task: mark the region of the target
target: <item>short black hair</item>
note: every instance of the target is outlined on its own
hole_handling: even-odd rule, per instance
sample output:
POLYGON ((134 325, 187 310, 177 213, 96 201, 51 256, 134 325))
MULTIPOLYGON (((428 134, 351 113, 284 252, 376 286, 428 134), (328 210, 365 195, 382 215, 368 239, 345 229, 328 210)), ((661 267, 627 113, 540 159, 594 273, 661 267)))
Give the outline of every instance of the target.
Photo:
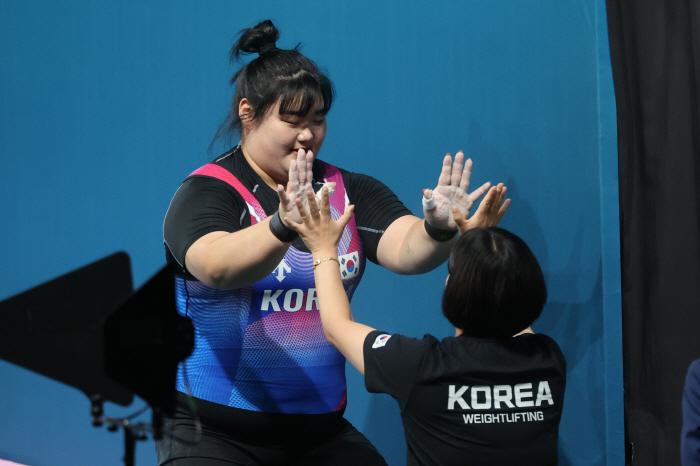
POLYGON ((299 52, 299 43, 293 50, 277 49, 275 45, 280 33, 271 20, 265 20, 252 27, 239 32, 240 36, 231 49, 230 58, 232 63, 239 60, 242 55, 256 53, 260 55, 238 70, 229 82, 235 86, 233 101, 228 116, 219 128, 212 144, 220 139, 229 144, 235 135, 241 132, 242 123, 238 113, 241 99, 246 98, 253 109, 247 120, 256 126, 278 101, 280 105, 280 114, 291 114, 304 117, 319 103, 323 103, 318 113, 325 115, 330 109, 335 95, 335 90, 331 79, 315 63, 299 52))
POLYGON ((498 338, 511 337, 530 326, 540 315, 547 299, 547 290, 542 271, 536 258, 523 240, 506 230, 498 228, 474 228, 462 235, 452 249, 448 265, 450 275, 443 295, 442 312, 452 325, 462 330, 464 335, 481 338, 498 338))

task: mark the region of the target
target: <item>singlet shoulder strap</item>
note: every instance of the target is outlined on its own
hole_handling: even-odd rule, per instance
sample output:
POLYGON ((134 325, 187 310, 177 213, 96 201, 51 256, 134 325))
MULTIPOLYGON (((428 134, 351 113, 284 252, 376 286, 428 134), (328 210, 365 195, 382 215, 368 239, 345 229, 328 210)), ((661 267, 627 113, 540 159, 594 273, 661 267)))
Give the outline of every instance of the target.
MULTIPOLYGON (((345 187, 340 169, 323 161, 317 160, 317 161, 321 166, 323 170, 323 177, 326 182, 336 182, 336 188, 333 194, 330 198, 330 204, 341 213, 343 213, 347 207, 346 197, 347 198, 345 187)), ((354 213, 350 223, 354 225, 354 213)))
POLYGON ((188 178, 195 176, 206 176, 218 179, 225 182, 234 188, 244 199, 250 211, 252 224, 256 223, 267 217, 267 215, 257 199, 254 196, 242 183, 238 178, 229 171, 218 165, 211 163, 203 166, 191 173, 188 178))
POLYGON ((342 182, 342 175, 339 169, 336 167, 320 160, 317 161, 323 169, 323 177, 329 181, 342 182))

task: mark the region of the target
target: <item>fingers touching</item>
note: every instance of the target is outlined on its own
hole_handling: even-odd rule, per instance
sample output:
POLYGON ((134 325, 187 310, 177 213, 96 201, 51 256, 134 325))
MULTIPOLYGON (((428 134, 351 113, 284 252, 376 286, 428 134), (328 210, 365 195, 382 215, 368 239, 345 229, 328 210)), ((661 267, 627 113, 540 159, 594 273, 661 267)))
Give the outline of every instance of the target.
POLYGON ((468 222, 462 213, 458 206, 452 206, 452 211, 454 220, 457 225, 460 234, 462 234, 468 230, 468 222))
POLYGON ((313 170, 314 154, 310 151, 305 151, 301 149, 297 153, 297 158, 290 162, 289 175, 289 183, 288 181, 287 191, 290 195, 295 194, 299 197, 302 191, 310 188, 313 180, 313 170))
POLYGON ((498 185, 491 188, 486 195, 474 216, 460 226, 460 233, 472 228, 479 227, 496 227, 502 219, 510 204, 510 199, 505 199, 507 189, 501 182, 498 185), (467 228, 462 232, 463 226, 467 228))
POLYGON ((493 193, 492 198, 492 202, 490 202, 488 206, 489 208, 488 212, 489 214, 495 222, 494 227, 498 224, 506 212, 511 201, 510 199, 505 199, 507 188, 500 182, 496 187, 492 188, 489 194, 493 193))
POLYGON ((469 195, 470 199, 474 202, 480 198, 487 191, 491 185, 490 182, 486 182, 481 186, 474 191, 469 195))
POLYGON ((507 189, 504 185, 503 188, 496 204, 496 206, 500 206, 497 213, 498 215, 498 222, 502 219, 508 208, 511 202, 511 199, 504 199, 506 194, 507 189))
POLYGON ((320 193, 320 203, 313 191, 309 190, 305 193, 308 209, 302 199, 296 198, 295 204, 301 219, 301 223, 297 223, 288 217, 282 218, 285 224, 299 233, 304 242, 312 253, 335 250, 346 226, 352 215, 355 206, 349 206, 338 220, 334 220, 331 215, 328 187, 324 186, 320 193))
MULTIPOLYGON (((306 192, 307 199, 309 206, 309 210, 312 218, 316 219, 320 219, 320 210, 318 204, 317 204, 315 195, 313 191, 310 190, 306 192)), ((296 202, 301 203, 300 198, 296 202)), ((327 194, 327 189, 324 188, 324 190, 327 194)), ((322 205, 323 207, 323 200, 322 205)))
POLYGON ((330 210, 329 191, 328 187, 324 186, 320 192, 320 206, 319 200, 312 190, 306 191, 306 199, 308 203, 308 210, 305 206, 303 201, 299 198, 295 199, 295 204, 303 223, 297 223, 287 217, 283 219, 287 225, 296 230, 303 225, 311 226, 315 223, 324 222, 334 222, 344 227, 351 218, 354 206, 349 206, 338 220, 333 220, 330 210))

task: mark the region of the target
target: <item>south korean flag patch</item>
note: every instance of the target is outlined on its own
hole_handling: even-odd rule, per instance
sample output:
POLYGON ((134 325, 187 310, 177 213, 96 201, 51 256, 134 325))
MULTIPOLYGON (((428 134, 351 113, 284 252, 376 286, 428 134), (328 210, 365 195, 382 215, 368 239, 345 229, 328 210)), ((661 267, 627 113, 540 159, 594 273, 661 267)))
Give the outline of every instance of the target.
POLYGON ((372 346, 372 350, 373 349, 379 348, 385 346, 391 335, 385 334, 381 334, 376 337, 376 338, 372 346))
POLYGON ((359 256, 357 252, 352 253, 339 256, 340 271, 342 279, 349 279, 357 276, 359 272, 359 256))

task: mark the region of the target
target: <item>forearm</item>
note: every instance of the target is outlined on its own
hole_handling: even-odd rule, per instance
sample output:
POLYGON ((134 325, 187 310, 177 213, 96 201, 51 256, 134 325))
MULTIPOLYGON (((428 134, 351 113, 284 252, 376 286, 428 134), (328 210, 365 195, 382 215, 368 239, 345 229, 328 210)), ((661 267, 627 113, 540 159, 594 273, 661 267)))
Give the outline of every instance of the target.
MULTIPOLYGON (((335 260, 327 260, 315 267, 314 273, 317 291, 318 304, 322 325, 327 339, 334 346, 362 373, 364 373, 363 343, 366 336, 373 329, 366 325, 354 322, 350 304, 340 276, 338 264, 335 260)), ((330 257, 337 258, 337 251, 329 249, 313 253, 314 262, 330 257)))
POLYGON ((377 254, 380 265, 396 273, 409 275, 429 272, 445 262, 448 258, 452 247, 456 241, 456 237, 448 241, 442 242, 435 241, 426 232, 423 219, 412 216, 406 216, 398 219, 388 227, 380 241, 377 254))
POLYGON ((187 270, 194 276, 203 283, 216 289, 235 289, 251 285, 261 280, 274 271, 288 250, 290 243, 283 243, 274 236, 270 230, 269 217, 263 221, 233 233, 223 232, 215 232, 207 234, 199 239, 188 249, 185 259, 187 270))
MULTIPOLYGON (((334 260, 328 260, 321 263, 314 268, 314 274, 317 293, 319 311, 325 334, 330 343, 336 346, 337 327, 345 322, 350 322, 354 320, 348 298, 342 283, 338 263, 334 260)), ((337 251, 328 249, 313 253, 313 262, 328 258, 337 259, 337 251)))

